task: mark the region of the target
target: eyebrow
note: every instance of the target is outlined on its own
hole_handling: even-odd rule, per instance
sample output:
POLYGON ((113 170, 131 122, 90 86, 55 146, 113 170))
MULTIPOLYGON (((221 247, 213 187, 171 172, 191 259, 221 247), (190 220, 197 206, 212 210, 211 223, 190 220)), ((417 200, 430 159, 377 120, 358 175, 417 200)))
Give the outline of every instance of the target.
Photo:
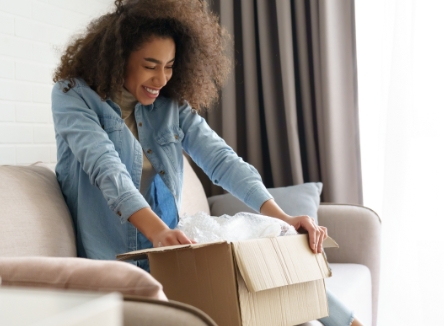
MULTIPOLYGON (((163 63, 159 60, 152 58, 144 58, 145 61, 152 62, 157 64, 161 64, 163 63)), ((171 59, 171 60, 167 62, 167 64, 172 62, 175 61, 175 58, 171 59)))

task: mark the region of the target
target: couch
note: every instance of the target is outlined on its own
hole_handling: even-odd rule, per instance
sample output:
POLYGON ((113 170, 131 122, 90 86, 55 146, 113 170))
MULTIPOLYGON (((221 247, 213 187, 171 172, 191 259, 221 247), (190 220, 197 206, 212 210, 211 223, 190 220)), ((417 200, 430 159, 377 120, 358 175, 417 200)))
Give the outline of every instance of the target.
MULTIPOLYGON (((113 261, 94 261, 76 257, 75 238, 68 210, 61 193, 52 167, 39 164, 28 166, 0 166, 0 217, 1 221, 0 236, 0 276, 2 280, 2 286, 22 286, 110 292, 117 291, 123 294, 124 301, 123 305, 124 325, 215 325, 214 321, 200 309, 181 303, 167 300, 160 284, 147 273, 128 263, 113 261)), ((360 319, 365 325, 376 325, 379 276, 380 246, 380 220, 374 212, 365 207, 322 203, 318 211, 319 224, 328 227, 329 235, 339 243, 340 249, 326 250, 333 273, 333 277, 327 279, 327 287, 346 304, 353 308, 360 319)), ((219 200, 229 201, 233 199, 222 196, 207 199, 200 182, 188 161, 185 159, 183 203, 180 212, 190 214, 200 211, 215 215, 223 214, 219 200)), ((316 320, 303 325, 321 325, 316 320)))

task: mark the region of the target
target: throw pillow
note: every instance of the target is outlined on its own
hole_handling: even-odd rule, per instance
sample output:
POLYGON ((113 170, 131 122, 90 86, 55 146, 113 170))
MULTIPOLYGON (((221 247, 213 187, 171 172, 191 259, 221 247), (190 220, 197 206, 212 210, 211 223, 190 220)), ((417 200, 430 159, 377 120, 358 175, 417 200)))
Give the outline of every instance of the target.
MULTIPOLYGON (((306 183, 292 186, 268 189, 276 202, 286 213, 292 216, 307 215, 314 218, 318 224, 317 213, 320 202, 320 195, 322 191, 322 183, 318 182, 315 183, 306 183)), ((219 216, 225 214, 230 215, 234 215, 239 212, 250 212, 255 213, 255 211, 230 194, 213 196, 209 198, 210 209, 213 216, 219 216)))

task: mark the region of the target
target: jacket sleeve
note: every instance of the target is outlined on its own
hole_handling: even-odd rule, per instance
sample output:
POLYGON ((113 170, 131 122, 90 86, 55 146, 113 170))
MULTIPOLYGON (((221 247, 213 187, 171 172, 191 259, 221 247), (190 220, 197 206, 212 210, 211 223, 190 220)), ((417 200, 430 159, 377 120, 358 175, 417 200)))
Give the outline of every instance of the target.
POLYGON ((180 126, 184 133, 184 138, 182 142, 184 149, 196 163, 206 173, 213 183, 222 187, 250 207, 258 212, 263 203, 269 199, 273 198, 264 185, 260 175, 256 169, 237 155, 231 147, 227 145, 225 141, 214 132, 200 115, 187 104, 179 108, 179 116, 180 126))
POLYGON ((100 189, 111 210, 117 214, 123 223, 135 212, 144 207, 149 207, 148 203, 135 186, 125 166, 121 161, 113 143, 101 126, 99 118, 94 110, 90 109, 81 95, 82 87, 71 89, 66 93, 62 92, 63 83, 55 83, 52 93, 52 109, 55 128, 55 132, 65 141, 82 168, 89 178, 91 184, 100 189))

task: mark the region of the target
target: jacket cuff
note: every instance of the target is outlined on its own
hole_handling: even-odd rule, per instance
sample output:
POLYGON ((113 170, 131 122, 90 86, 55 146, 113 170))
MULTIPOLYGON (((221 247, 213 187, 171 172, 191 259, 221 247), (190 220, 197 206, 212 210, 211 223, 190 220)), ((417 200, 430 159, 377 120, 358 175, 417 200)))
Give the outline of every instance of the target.
POLYGON ((271 199, 273 199, 273 197, 262 183, 259 184, 252 189, 251 189, 244 200, 245 205, 246 204, 257 212, 260 213, 260 209, 263 204, 267 201, 271 199))
POLYGON ((146 207, 150 207, 150 206, 145 199, 140 193, 140 192, 136 190, 127 193, 117 200, 116 199, 116 204, 110 206, 112 210, 116 215, 118 215, 122 224, 126 222, 130 216, 141 209, 146 207))

